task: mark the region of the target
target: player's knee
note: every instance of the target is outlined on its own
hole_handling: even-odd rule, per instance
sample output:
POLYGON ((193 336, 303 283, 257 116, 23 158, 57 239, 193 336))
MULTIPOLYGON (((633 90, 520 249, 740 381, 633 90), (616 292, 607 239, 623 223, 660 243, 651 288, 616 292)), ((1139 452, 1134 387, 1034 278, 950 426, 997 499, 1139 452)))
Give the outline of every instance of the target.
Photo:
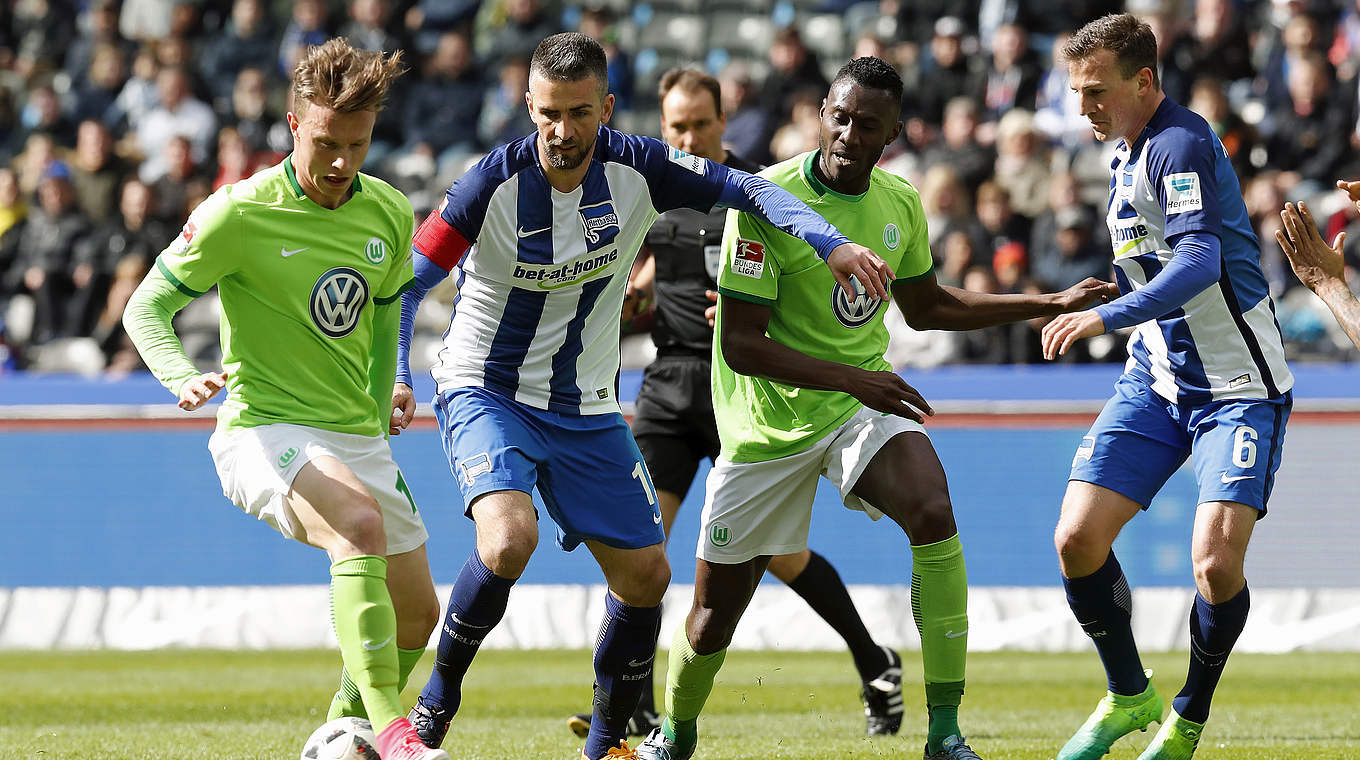
POLYGON ((537 545, 537 530, 500 530, 491 535, 479 534, 477 548, 481 560, 487 568, 500 577, 516 579, 522 574, 537 545))
POLYGON ((1194 574, 1197 588, 1210 602, 1215 603, 1227 600, 1240 591, 1245 581, 1240 563, 1229 558, 1218 555, 1197 556, 1194 561, 1194 574))
POLYGON ((951 503, 946 493, 924 495, 909 506, 906 517, 912 542, 916 544, 932 543, 950 538, 957 532, 951 503))
POLYGON ((629 568, 627 577, 611 582, 611 588, 627 605, 641 607, 652 607, 660 604, 670 581, 671 569, 663 551, 642 553, 629 568))
POLYGON ((381 556, 386 555, 386 537, 381 509, 375 501, 356 501, 345 510, 336 527, 338 533, 342 539, 360 553, 381 556))
POLYGON ((691 647, 696 654, 705 655, 714 653, 728 646, 734 633, 736 620, 725 614, 723 610, 710 607, 701 607, 696 603, 687 621, 686 631, 691 647))
POLYGON ((1080 526, 1059 522, 1054 535, 1054 545, 1060 561, 1060 567, 1066 577, 1082 577, 1093 572, 1101 566, 1109 553, 1109 546, 1101 547, 1095 538, 1082 530, 1080 526))

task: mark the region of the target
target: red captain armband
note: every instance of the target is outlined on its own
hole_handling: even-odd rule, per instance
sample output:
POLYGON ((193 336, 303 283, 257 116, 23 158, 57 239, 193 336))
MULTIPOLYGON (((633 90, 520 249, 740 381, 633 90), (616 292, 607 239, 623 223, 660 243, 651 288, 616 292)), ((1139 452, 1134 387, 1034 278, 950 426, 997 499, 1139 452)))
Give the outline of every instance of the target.
POLYGON ((468 241, 441 216, 442 207, 431 212, 418 228, 413 237, 413 246, 432 262, 447 271, 452 270, 462 259, 469 247, 468 241))

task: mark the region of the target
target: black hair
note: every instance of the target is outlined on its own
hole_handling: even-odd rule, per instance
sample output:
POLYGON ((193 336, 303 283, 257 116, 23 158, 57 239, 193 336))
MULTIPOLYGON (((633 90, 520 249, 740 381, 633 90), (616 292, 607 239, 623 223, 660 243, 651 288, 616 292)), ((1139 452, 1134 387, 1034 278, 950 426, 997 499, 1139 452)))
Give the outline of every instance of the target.
POLYGON ((576 31, 547 36, 536 48, 530 62, 530 76, 537 74, 549 80, 568 82, 580 81, 589 77, 595 77, 602 94, 607 91, 608 83, 607 62, 603 48, 593 39, 576 31))
POLYGON ((851 81, 862 87, 884 91, 890 95, 896 102, 900 103, 903 95, 904 87, 902 79, 896 70, 884 60, 869 55, 851 60, 839 69, 832 83, 833 86, 843 81, 851 81))

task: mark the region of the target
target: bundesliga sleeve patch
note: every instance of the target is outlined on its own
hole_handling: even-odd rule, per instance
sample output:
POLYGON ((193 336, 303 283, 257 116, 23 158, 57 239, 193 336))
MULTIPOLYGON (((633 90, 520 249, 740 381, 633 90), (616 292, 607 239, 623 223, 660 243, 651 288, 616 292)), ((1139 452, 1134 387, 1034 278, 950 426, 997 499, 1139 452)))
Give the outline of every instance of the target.
POLYGON ((1203 208, 1200 180, 1198 173, 1192 172, 1186 172, 1166 175, 1163 179, 1166 197, 1165 214, 1170 215, 1193 210, 1199 210, 1203 208))
POLYGON ((731 266, 733 273, 756 279, 762 278, 765 254, 763 244, 751 240, 739 238, 736 243, 736 247, 731 266))
POLYGON ((685 169, 701 176, 705 173, 704 159, 684 152, 672 147, 668 151, 668 160, 673 163, 677 164, 685 169))
POLYGON ((183 253, 188 247, 198 232, 198 227, 191 218, 183 227, 180 235, 175 238, 167 248, 174 253, 183 253))

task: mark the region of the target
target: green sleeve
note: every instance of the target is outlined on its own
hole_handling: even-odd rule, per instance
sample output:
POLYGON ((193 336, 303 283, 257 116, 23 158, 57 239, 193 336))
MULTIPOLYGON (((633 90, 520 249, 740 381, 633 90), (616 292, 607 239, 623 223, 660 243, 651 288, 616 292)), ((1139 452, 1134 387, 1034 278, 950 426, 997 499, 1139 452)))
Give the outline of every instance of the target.
POLYGON ((176 285, 164 276, 161 266, 153 268, 131 296, 123 314, 123 322, 126 330, 144 361, 164 387, 177 397, 184 383, 200 374, 185 352, 171 325, 172 316, 193 300, 176 285))
POLYGON ((901 261, 895 271, 898 280, 911 280, 920 278, 932 271, 934 264, 929 242, 928 224, 919 195, 912 191, 905 200, 905 208, 901 218, 908 228, 904 236, 906 244, 901 261))
POLYGON ((722 246, 723 264, 719 272, 718 283, 720 293, 743 300, 772 306, 778 295, 779 264, 769 242, 771 238, 782 234, 751 214, 729 209, 725 225, 722 246))
POLYGON ((235 270, 246 247, 242 226, 227 186, 216 192, 194 209, 181 232, 161 254, 157 261, 157 267, 166 278, 186 296, 196 297, 208 291, 222 278, 235 270))
POLYGON ((390 423, 392 392, 395 382, 397 363, 397 349, 401 310, 400 295, 413 284, 414 279, 411 243, 414 227, 414 217, 407 204, 406 223, 398 225, 398 235, 389 272, 380 288, 381 296, 375 296, 373 302, 373 328, 368 373, 368 393, 375 403, 380 417, 380 425, 386 436, 390 423))

